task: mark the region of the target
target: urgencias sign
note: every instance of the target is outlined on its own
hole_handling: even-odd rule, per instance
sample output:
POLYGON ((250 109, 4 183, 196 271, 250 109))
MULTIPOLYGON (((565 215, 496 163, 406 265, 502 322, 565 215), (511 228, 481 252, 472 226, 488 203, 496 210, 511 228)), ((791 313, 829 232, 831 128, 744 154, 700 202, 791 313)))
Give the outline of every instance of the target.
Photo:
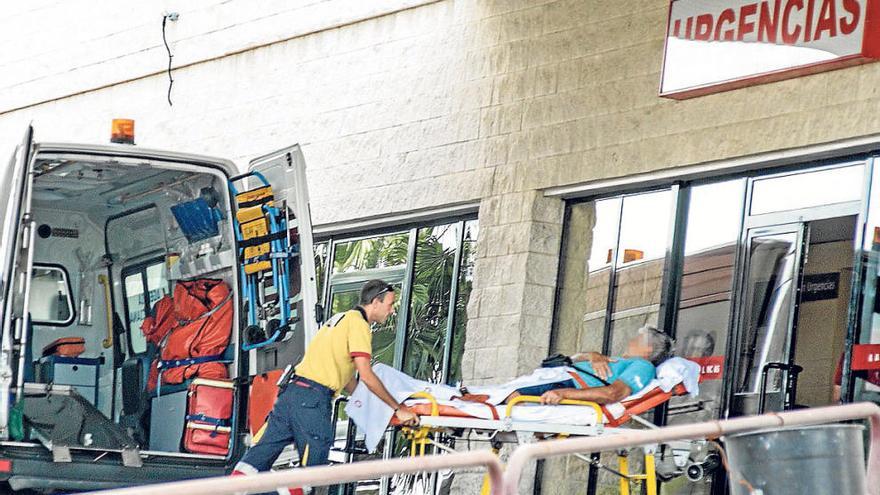
POLYGON ((682 99, 864 63, 880 57, 880 0, 672 0, 670 7, 660 94, 671 98, 682 99))

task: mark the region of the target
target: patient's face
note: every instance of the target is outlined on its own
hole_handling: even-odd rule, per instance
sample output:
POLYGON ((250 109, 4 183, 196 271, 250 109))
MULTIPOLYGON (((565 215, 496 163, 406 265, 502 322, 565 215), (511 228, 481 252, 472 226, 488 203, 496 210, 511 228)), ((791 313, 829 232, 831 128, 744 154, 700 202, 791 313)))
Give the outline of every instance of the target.
POLYGON ((629 340, 625 356, 629 357, 647 359, 649 358, 653 350, 645 337, 641 335, 637 335, 629 340))

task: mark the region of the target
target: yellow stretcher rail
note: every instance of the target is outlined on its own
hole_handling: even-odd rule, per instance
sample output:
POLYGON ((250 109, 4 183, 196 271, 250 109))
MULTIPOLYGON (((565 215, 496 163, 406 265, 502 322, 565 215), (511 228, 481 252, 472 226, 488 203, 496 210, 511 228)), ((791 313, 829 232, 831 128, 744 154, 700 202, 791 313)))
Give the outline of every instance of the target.
MULTIPOLYGON (((645 452, 645 474, 629 474, 627 455, 618 455, 620 473, 624 475, 620 480, 620 495, 630 495, 630 481, 640 481, 645 483, 647 495, 657 495, 657 485, 654 454, 645 452)), ((429 426, 420 426, 416 427, 403 427, 402 432, 410 442, 410 457, 425 456, 426 446, 433 443, 429 436, 433 429, 429 426)), ((569 399, 565 399, 560 402, 561 405, 573 405, 590 407, 595 411, 597 418, 597 424, 602 425, 605 419, 601 406, 594 402, 569 399)), ((541 398, 537 396, 520 395, 506 403, 505 418, 511 418, 514 406, 526 403, 541 403, 541 398)), ((426 392, 417 392, 409 397, 416 399, 427 399, 431 405, 431 416, 439 416, 439 404, 435 397, 426 392)), ((490 477, 485 475, 480 492, 483 495, 488 495, 491 490, 490 477)), ((497 455, 499 451, 493 448, 492 451, 497 455)))
MULTIPOLYGON (((432 429, 429 427, 422 426, 418 427, 403 427, 402 431, 406 438, 410 440, 410 456, 424 456, 426 447, 431 441, 429 437, 432 429)), ((414 398, 427 399, 431 404, 431 416, 439 416, 439 406, 436 398, 426 392, 417 392, 409 397, 414 398)))
MULTIPOLYGON (((598 403, 587 401, 568 399, 564 399, 558 404, 563 405, 572 405, 585 406, 593 408, 597 416, 597 424, 601 424, 604 423, 604 417, 602 409, 598 403)), ((505 417, 509 418, 512 414, 513 407, 521 403, 541 403, 541 398, 537 396, 520 395, 509 401, 505 413, 505 417)))

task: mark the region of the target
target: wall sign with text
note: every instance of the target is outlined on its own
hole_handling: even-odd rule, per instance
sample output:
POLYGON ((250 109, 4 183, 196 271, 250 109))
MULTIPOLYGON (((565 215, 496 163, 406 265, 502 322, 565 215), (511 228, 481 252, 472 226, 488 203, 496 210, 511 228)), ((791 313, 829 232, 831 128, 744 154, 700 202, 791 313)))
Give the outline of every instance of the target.
POLYGON ((660 92, 661 96, 682 99, 865 63, 880 58, 880 0, 672 0, 670 7, 660 92))

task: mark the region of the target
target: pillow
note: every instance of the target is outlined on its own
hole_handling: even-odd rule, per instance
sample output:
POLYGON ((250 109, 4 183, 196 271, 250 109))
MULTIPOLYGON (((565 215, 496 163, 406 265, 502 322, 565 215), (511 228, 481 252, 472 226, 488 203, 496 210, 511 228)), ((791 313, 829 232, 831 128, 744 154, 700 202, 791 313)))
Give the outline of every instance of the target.
POLYGON ((693 396, 698 394, 699 390, 698 386, 700 374, 700 365, 687 359, 679 357, 672 357, 660 364, 657 368, 656 378, 659 382, 659 386, 666 392, 670 391, 679 383, 683 383, 688 392, 693 396))

